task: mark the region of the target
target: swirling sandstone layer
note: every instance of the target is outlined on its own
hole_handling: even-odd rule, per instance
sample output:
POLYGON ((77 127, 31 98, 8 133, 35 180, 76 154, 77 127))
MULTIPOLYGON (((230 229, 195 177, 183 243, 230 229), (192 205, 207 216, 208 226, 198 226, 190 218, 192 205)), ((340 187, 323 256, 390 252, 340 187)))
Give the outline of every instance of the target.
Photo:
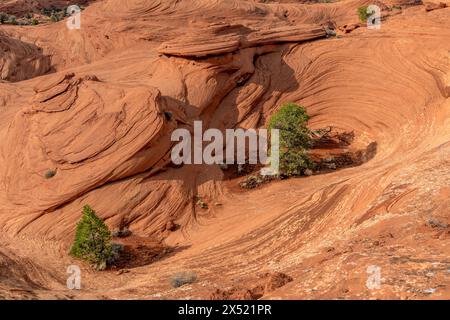
POLYGON ((0 80, 15 81, 20 81, 35 77, 47 73, 51 68, 50 59, 51 58, 43 54, 42 49, 33 44, 24 42, 11 37, 4 33, 0 32, 0 80))

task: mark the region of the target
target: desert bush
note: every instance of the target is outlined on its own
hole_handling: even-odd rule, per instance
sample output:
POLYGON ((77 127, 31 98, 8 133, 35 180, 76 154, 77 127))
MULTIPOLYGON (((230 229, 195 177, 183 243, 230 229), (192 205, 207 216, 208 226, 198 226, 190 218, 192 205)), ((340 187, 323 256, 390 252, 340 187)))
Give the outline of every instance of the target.
POLYGON ((62 11, 53 11, 51 15, 50 16, 50 20, 53 22, 57 22, 63 20, 66 15, 66 12, 61 10, 62 11))
POLYGON ((77 228, 74 242, 70 251, 70 254, 75 257, 87 261, 98 270, 102 270, 106 269, 108 263, 111 263, 115 256, 111 242, 111 233, 106 225, 96 214, 94 210, 92 210, 90 206, 86 205, 83 209, 83 215, 77 226, 77 228))
POLYGON ((208 209, 208 205, 201 197, 197 196, 196 196, 196 203, 200 208, 204 209, 208 209))
POLYGON ((9 16, 9 23, 13 25, 17 25, 17 20, 15 16, 9 16))
POLYGON ((275 178, 271 176, 264 176, 258 173, 259 174, 247 176, 244 180, 239 183, 239 186, 244 189, 253 189, 258 187, 263 184, 267 183, 273 180, 275 178))
POLYGON ((39 23, 40 22, 36 19, 34 17, 31 21, 31 24, 34 25, 38 25, 39 23))
POLYGON ((125 248, 123 244, 113 243, 111 245, 111 255, 107 261, 107 264, 112 264, 118 260, 123 252, 124 252, 125 248))
POLYGON ((197 276, 195 272, 189 271, 183 271, 185 272, 180 272, 176 273, 170 278, 170 282, 173 288, 177 288, 182 286, 186 284, 190 284, 196 282, 197 280, 197 276))
POLYGON ((62 20, 67 14, 67 7, 60 8, 54 7, 56 6, 52 6, 50 7, 41 9, 41 14, 50 18, 52 20, 50 21, 56 22, 62 20))
POLYGON ((313 140, 311 136, 311 132, 307 126, 307 124, 309 117, 304 107, 293 103, 287 103, 282 106, 279 111, 270 118, 269 125, 269 129, 280 129, 280 169, 281 173, 288 176, 301 175, 306 169, 310 169, 314 166, 308 155, 307 150, 311 148, 313 144, 313 140))
POLYGON ((113 230, 111 234, 113 238, 114 237, 125 238, 130 236, 133 233, 127 228, 129 227, 125 227, 123 228, 118 228, 113 230))
POLYGON ((52 178, 56 175, 56 171, 54 170, 50 170, 46 171, 45 175, 44 175, 46 179, 48 179, 52 178))
POLYGON ((42 15, 49 16, 51 15, 52 11, 50 9, 46 8, 42 8, 41 11, 42 15))
POLYGON ((8 15, 6 13, 2 12, 0 12, 0 24, 5 24, 9 19, 8 15))
POLYGON ((368 13, 368 6, 361 6, 363 7, 359 7, 357 10, 358 15, 361 22, 366 22, 368 18, 371 14, 368 13))

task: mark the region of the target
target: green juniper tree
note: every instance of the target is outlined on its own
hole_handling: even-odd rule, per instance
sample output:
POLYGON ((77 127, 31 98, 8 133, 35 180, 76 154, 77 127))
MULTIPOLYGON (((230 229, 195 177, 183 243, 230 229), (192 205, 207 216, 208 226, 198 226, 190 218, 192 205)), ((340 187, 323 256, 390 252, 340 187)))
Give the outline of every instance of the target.
POLYGON ((111 243, 111 233, 106 225, 96 214, 94 210, 92 210, 90 206, 86 205, 83 209, 83 215, 77 226, 75 240, 70 251, 70 254, 75 257, 86 261, 93 265, 97 270, 104 270, 107 266, 107 264, 114 256, 111 243))
POLYGON ((270 118, 269 125, 269 129, 280 129, 280 169, 281 173, 287 176, 293 176, 303 174, 305 170, 313 167, 313 163, 309 157, 307 151, 312 145, 311 132, 307 126, 307 124, 309 117, 304 107, 293 103, 286 103, 270 118))

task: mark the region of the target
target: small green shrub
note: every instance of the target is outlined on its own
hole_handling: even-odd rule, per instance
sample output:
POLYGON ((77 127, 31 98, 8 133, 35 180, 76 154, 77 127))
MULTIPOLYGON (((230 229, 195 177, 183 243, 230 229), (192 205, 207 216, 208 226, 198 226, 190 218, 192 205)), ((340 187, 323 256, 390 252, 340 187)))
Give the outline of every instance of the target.
POLYGON ((90 208, 87 204, 83 209, 83 215, 79 223, 78 223, 74 242, 70 251, 70 254, 75 257, 87 261, 98 270, 102 270, 106 269, 108 263, 110 263, 115 256, 112 249, 111 238, 111 234, 105 223, 96 215, 95 211, 90 208))
POLYGON ((48 17, 54 22, 62 20, 64 17, 68 15, 67 12, 67 7, 59 8, 57 8, 53 6, 50 7, 41 9, 41 14, 48 17))
POLYGON ((208 204, 205 202, 204 201, 202 198, 197 196, 196 199, 196 203, 200 208, 204 209, 208 209, 208 204))
POLYGON ((45 175, 44 175, 46 179, 48 179, 52 178, 56 175, 56 171, 54 170, 50 170, 46 171, 45 175))
POLYGON ((9 19, 9 23, 13 25, 17 25, 17 21, 15 16, 10 16, 9 19))
POLYGON ((123 238, 129 237, 132 233, 128 228, 129 227, 123 227, 125 228, 120 228, 114 229, 111 233, 112 237, 116 237, 123 238))
POLYGON ((258 187, 263 184, 267 183, 273 180, 275 178, 272 176, 267 176, 269 175, 264 176, 258 173, 259 174, 247 176, 244 180, 239 183, 239 186, 244 189, 253 189, 258 187))
POLYGON ((367 22, 368 18, 373 14, 375 13, 373 12, 369 12, 368 14, 368 6, 363 6, 359 8, 358 7, 357 11, 359 18, 361 22, 367 22))
POLYGON ((0 24, 3 24, 7 22, 8 20, 8 15, 5 13, 4 12, 0 12, 0 24))
POLYGON ((279 111, 272 116, 269 122, 269 129, 280 129, 280 172, 288 176, 301 175, 305 170, 313 167, 313 163, 309 158, 307 150, 311 148, 313 141, 311 137, 311 132, 307 126, 307 124, 309 117, 304 107, 293 103, 287 103, 282 106, 279 111))
POLYGON ((173 288, 177 288, 187 284, 189 284, 193 283, 197 281, 197 276, 195 272, 189 271, 185 271, 183 272, 179 272, 175 274, 171 277, 170 282, 173 288))
POLYGON ((57 22, 63 20, 65 16, 66 16, 65 11, 60 11, 56 12, 54 10, 50 16, 50 20, 53 22, 57 22))
POLYGON ((31 24, 34 25, 38 25, 39 23, 40 22, 36 19, 34 17, 31 21, 31 24))

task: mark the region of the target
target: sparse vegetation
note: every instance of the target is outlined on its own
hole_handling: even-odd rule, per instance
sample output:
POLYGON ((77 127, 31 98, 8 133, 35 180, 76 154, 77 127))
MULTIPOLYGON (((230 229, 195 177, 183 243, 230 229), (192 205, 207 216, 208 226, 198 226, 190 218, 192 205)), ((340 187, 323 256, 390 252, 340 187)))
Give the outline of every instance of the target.
POLYGON ((204 202, 202 198, 197 196, 196 199, 196 206, 197 204, 200 208, 204 209, 208 209, 208 207, 207 203, 204 202))
POLYGON ((373 12, 368 12, 368 6, 361 6, 363 7, 359 7, 357 10, 358 15, 361 22, 367 22, 368 18, 375 13, 373 12))
POLYGON ((54 170, 50 170, 46 171, 45 175, 44 175, 46 179, 48 179, 52 178, 56 175, 56 171, 54 170))
POLYGON ((311 131, 308 129, 307 124, 309 117, 304 107, 293 103, 288 103, 283 105, 279 111, 272 116, 269 122, 269 129, 280 129, 280 169, 281 173, 287 176, 302 175, 306 169, 311 169, 314 165, 308 155, 307 150, 311 148, 313 144, 313 141, 311 137, 311 131))
POLYGON ((51 15, 50 18, 51 21, 54 22, 58 22, 59 20, 59 18, 55 15, 51 15))
POLYGON ((19 25, 31 25, 32 23, 32 21, 30 17, 29 19, 27 14, 23 19, 17 19, 16 16, 5 14, 7 13, 1 12, 0 15, 0 24, 19 25))
POLYGON ((120 252, 119 248, 114 249, 111 243, 111 233, 106 225, 96 214, 94 210, 92 210, 90 206, 86 205, 83 209, 83 215, 77 226, 75 240, 70 251, 70 254, 75 257, 87 261, 98 270, 104 270, 110 262, 111 264, 120 252))
POLYGON ((0 24, 5 24, 8 20, 8 15, 6 13, 2 12, 0 12, 0 24))
POLYGON ((120 258, 120 256, 124 250, 124 245, 116 243, 112 243, 111 246, 111 256, 109 260, 110 263, 116 261, 120 258))
POLYGON ((62 20, 69 15, 67 12, 67 7, 61 8, 57 8, 53 6, 49 8, 43 8, 40 14, 36 14, 29 12, 18 18, 12 15, 9 15, 3 12, 0 13, 0 24, 23 25, 23 26, 28 25, 38 25, 42 23, 49 22, 57 22, 62 20))
POLYGON ((189 284, 193 283, 197 281, 197 276, 195 272, 189 271, 185 271, 183 272, 179 272, 175 274, 171 277, 170 282, 173 288, 177 288, 187 284, 189 284))
POLYGON ((67 15, 66 9, 62 9, 64 10, 55 11, 57 10, 53 11, 52 12, 50 15, 50 20, 53 22, 57 22, 63 20, 67 15))
POLYGON ((273 180, 275 178, 271 176, 262 176, 262 175, 258 173, 258 174, 249 176, 239 183, 239 186, 244 189, 252 189, 256 188, 261 185, 269 182, 273 180))
POLYGON ((66 16, 68 15, 67 12, 67 7, 59 8, 52 6, 48 8, 43 8, 41 11, 42 15, 49 17, 53 16, 57 17, 61 20, 62 19, 66 16))
POLYGON ((125 238, 130 236, 132 232, 127 228, 129 227, 126 227, 122 228, 114 229, 111 234, 112 234, 112 238, 113 237, 125 238))

